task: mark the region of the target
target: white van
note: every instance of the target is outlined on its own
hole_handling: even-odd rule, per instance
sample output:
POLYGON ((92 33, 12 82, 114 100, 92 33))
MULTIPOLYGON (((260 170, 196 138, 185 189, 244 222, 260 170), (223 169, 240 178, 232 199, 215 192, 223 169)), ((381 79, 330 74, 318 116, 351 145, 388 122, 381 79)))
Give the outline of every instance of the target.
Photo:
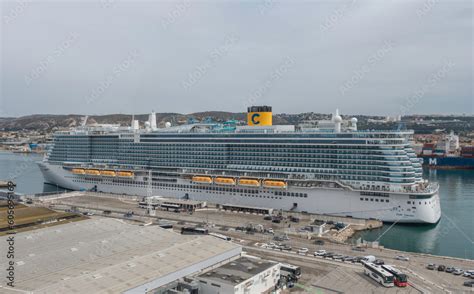
POLYGON ((362 260, 362 261, 370 263, 373 263, 376 259, 376 257, 371 255, 367 256, 365 256, 362 260))

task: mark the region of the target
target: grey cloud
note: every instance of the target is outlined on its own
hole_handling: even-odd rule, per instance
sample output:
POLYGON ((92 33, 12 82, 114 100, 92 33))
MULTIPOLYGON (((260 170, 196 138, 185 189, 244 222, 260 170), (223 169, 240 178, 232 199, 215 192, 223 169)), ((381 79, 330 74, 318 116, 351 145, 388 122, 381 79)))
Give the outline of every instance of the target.
POLYGON ((266 89, 250 101, 256 104, 272 104, 276 112, 331 112, 338 106, 343 113, 386 114, 396 115, 412 96, 448 61, 455 63, 447 75, 428 88, 420 99, 408 109, 408 113, 473 113, 472 2, 439 0, 402 1, 325 1, 303 2, 286 1, 224 2, 178 0, 166 2, 105 0, 101 1, 2 1, 0 116, 16 116, 35 113, 78 113, 87 114, 124 113, 144 113, 152 109, 162 112, 191 112, 209 110, 246 111, 243 106, 256 89, 266 89), (183 83, 219 49, 228 36, 239 38, 225 53, 219 55, 191 87, 183 87, 183 83), (344 95, 340 89, 365 65, 370 67, 344 95), (287 59, 292 60, 291 68, 277 79, 271 79, 272 73, 287 59), (131 52, 140 52, 133 64, 117 74, 116 70, 131 52), (369 61, 388 42, 394 45, 389 52, 375 62, 369 61), (24 79, 39 68, 42 72, 27 84, 24 79), (78 36, 66 47, 61 45, 70 36, 78 36))

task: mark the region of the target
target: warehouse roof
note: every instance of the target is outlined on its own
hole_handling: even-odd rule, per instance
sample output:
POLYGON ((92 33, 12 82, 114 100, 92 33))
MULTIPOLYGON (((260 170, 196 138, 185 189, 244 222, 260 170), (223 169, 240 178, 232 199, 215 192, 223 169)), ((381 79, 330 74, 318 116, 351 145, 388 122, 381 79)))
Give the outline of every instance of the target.
MULTIPOLYGON (((147 284, 157 286, 156 279, 165 277, 169 280, 172 274, 175 278, 183 270, 182 276, 187 275, 200 266, 208 266, 237 255, 242 251, 240 246, 208 236, 183 236, 156 226, 140 226, 127 223, 121 220, 100 218, 87 220, 15 234, 15 290, 35 291, 35 293, 114 293, 121 292, 147 284)), ((8 236, 0 237, 0 244, 6 244, 5 240, 8 236)), ((6 259, 2 258, 2 268, 6 268, 6 259)), ((8 288, 3 287, 0 292, 7 293, 8 288)))
POLYGON ((242 257, 225 264, 219 267, 206 272, 202 274, 197 277, 199 279, 203 279, 212 281, 217 282, 221 284, 227 284, 235 286, 253 277, 258 274, 263 272, 271 268, 278 263, 263 260, 258 258, 245 256, 247 257, 242 257))

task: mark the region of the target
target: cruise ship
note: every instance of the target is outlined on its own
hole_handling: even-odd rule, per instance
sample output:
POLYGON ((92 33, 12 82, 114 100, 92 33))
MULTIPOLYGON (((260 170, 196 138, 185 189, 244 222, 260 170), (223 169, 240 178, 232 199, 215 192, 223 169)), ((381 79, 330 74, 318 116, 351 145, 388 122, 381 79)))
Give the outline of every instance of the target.
POLYGON ((437 223, 441 215, 438 184, 422 178, 422 163, 412 148, 413 131, 403 130, 390 131, 358 130, 356 117, 344 121, 337 110, 330 119, 310 124, 296 125, 272 125, 272 108, 268 106, 253 106, 248 108, 246 126, 233 121, 222 123, 207 122, 173 126, 168 121, 163 129, 157 127, 156 116, 153 112, 142 128, 132 117, 131 127, 112 125, 81 126, 69 131, 55 132, 53 146, 39 165, 47 183, 74 190, 89 190, 111 193, 200 200, 218 204, 229 204, 369 219, 378 219, 385 222, 408 223, 437 223))

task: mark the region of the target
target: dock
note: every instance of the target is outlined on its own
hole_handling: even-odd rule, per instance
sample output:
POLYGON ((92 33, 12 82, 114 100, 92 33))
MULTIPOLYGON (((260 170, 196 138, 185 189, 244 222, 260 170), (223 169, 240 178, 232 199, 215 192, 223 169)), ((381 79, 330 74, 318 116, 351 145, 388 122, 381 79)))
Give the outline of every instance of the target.
POLYGON ((380 222, 373 220, 365 220, 341 217, 334 217, 296 212, 283 212, 283 221, 275 223, 256 211, 226 211, 208 203, 208 208, 197 209, 193 212, 174 212, 156 209, 156 215, 151 216, 147 214, 145 209, 139 207, 140 197, 91 192, 71 192, 45 198, 41 201, 35 200, 33 205, 48 207, 54 210, 73 211, 77 213, 90 212, 93 218, 118 218, 129 223, 153 225, 165 220, 178 233, 183 226, 204 226, 211 232, 231 237, 233 242, 243 247, 244 251, 267 260, 273 260, 301 266, 302 276, 290 293, 401 293, 458 293, 470 290, 462 284, 472 278, 440 271, 427 269, 429 263, 468 270, 474 270, 473 260, 394 250, 381 247, 373 248, 369 246, 357 247, 344 241, 350 230, 369 229, 378 226, 380 222), (388 264, 393 265, 409 276, 409 287, 402 289, 396 287, 385 288, 366 276, 362 264, 314 256, 314 252, 321 249, 345 256, 358 257, 372 255, 388 264), (330 227, 329 233, 317 237, 315 233, 300 229, 313 225, 317 227, 324 222, 346 224, 340 231, 330 227), (268 244, 288 244, 289 250, 269 248, 268 244), (397 259, 397 256, 407 257, 408 261, 397 259), (298 252, 299 248, 308 248, 304 253, 298 252), (283 236, 282 241, 274 240, 278 236, 283 236), (291 221, 292 217, 298 217, 298 222, 291 221))

